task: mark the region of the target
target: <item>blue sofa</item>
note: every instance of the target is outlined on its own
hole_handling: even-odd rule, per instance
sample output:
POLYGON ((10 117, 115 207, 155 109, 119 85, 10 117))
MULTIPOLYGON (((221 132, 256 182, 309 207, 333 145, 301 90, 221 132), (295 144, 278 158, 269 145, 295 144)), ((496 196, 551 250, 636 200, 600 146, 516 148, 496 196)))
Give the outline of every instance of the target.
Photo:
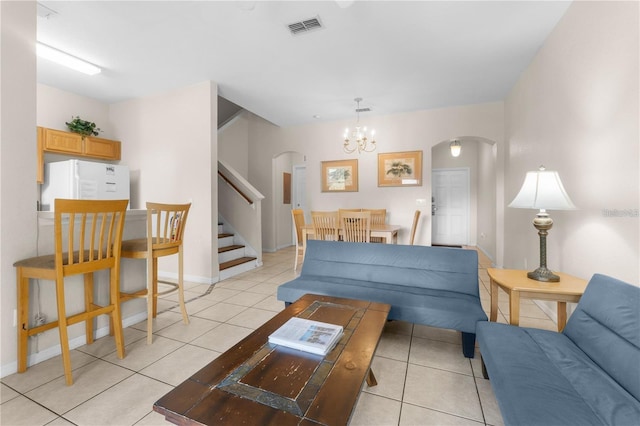
POLYGON ((477 333, 481 356, 506 425, 604 425, 635 426, 640 424, 640 288, 597 273, 591 278, 584 294, 562 333, 488 322, 478 324, 477 333))
POLYGON ((309 240, 307 246, 303 266, 299 277, 278 287, 277 299, 291 304, 307 293, 366 300, 391 304, 391 309, 388 318, 437 327, 462 331, 463 354, 472 359, 474 354, 476 322, 488 320, 479 300, 478 267, 477 251, 440 247, 413 246, 309 240))

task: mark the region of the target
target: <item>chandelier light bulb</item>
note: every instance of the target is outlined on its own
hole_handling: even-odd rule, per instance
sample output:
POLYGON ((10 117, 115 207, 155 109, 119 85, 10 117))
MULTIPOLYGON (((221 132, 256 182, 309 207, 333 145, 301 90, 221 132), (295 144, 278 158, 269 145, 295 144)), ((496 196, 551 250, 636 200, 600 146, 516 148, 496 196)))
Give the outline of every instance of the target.
POLYGON ((359 98, 355 98, 357 105, 356 111, 357 115, 357 120, 355 128, 351 133, 348 128, 345 131, 343 148, 346 153, 352 153, 357 151, 358 153, 365 152, 373 152, 376 148, 376 142, 374 138, 375 131, 371 129, 371 139, 370 143, 367 134, 367 130, 366 126, 361 127, 359 121, 359 111, 360 113, 359 102, 363 99, 359 98))

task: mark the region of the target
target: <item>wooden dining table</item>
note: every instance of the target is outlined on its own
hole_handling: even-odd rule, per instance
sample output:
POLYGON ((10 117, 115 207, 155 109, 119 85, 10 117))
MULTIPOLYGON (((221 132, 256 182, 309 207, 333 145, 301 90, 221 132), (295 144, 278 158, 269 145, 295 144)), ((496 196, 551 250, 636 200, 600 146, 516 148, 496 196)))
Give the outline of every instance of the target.
MULTIPOLYGON (((383 238, 386 244, 397 244, 397 234, 401 227, 400 225, 382 224, 371 224, 371 231, 370 236, 383 238)), ((312 238, 315 234, 314 229, 312 224, 305 224, 302 228, 303 249, 306 250, 306 243, 308 238, 312 238)), ((343 235, 343 230, 339 228, 339 235, 343 235)))

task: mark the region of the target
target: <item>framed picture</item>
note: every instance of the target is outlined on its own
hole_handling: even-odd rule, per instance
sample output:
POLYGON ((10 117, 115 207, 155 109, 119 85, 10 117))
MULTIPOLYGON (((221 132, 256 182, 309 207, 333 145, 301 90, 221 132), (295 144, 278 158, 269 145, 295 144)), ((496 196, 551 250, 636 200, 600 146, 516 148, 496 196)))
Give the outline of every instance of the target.
POLYGON ((406 152, 384 153, 378 154, 378 187, 389 186, 422 186, 422 151, 408 151, 406 152))
POLYGON ((352 160, 347 160, 325 161, 321 162, 321 171, 322 175, 321 179, 322 183, 322 192, 358 192, 358 162, 357 158, 352 160))

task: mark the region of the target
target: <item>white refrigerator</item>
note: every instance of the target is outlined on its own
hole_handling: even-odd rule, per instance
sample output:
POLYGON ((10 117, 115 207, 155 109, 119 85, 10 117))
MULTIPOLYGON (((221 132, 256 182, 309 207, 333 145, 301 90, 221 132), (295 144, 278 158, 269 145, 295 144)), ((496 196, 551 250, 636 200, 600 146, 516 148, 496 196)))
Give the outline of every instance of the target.
POLYGON ((96 200, 100 199, 113 200, 130 198, 130 178, 128 166, 72 159, 64 161, 46 163, 44 181, 41 191, 41 211, 53 211, 55 198, 96 200))

